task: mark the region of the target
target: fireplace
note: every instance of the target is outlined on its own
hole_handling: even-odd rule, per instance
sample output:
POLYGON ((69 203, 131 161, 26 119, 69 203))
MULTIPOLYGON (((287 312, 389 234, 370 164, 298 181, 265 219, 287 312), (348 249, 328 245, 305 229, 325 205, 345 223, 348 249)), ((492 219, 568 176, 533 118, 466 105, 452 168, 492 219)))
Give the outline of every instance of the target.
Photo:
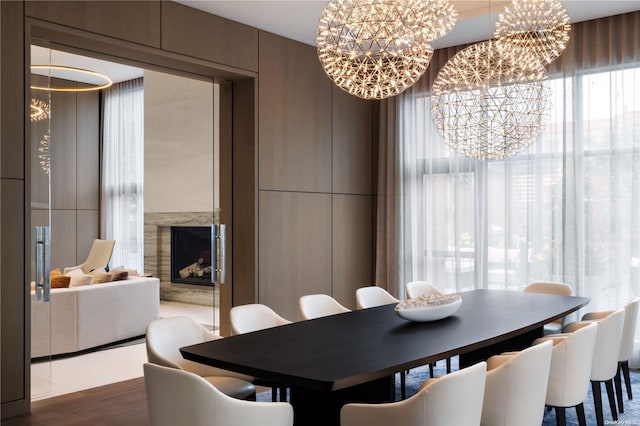
POLYGON ((211 226, 171 226, 171 282, 207 286, 213 286, 212 275, 211 255, 212 251, 212 231, 211 226))

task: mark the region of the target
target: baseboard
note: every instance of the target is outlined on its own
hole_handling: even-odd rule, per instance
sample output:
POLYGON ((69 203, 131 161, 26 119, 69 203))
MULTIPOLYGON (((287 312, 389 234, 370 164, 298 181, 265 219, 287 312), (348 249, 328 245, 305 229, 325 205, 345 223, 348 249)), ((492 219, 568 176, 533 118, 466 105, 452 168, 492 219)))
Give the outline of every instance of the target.
POLYGON ((30 400, 24 399, 3 403, 2 403, 0 407, 0 419, 4 420, 13 417, 20 415, 27 414, 30 412, 31 406, 30 400))

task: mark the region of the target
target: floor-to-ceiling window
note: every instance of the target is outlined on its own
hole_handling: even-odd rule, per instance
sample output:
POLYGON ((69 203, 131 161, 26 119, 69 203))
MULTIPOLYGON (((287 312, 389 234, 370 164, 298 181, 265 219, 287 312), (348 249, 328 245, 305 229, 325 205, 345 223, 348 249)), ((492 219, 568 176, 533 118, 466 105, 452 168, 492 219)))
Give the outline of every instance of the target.
POLYGON ((125 265, 139 271, 144 271, 144 132, 144 94, 142 77, 116 84, 105 91, 103 99, 102 185, 102 225, 106 239, 113 239, 117 241, 112 257, 111 266, 125 265))
POLYGON ((628 34, 638 34, 638 12, 577 24, 572 29, 572 40, 563 55, 550 66, 549 79, 552 96, 552 105, 543 132, 522 152, 503 161, 482 161, 464 157, 449 149, 437 132, 432 119, 430 89, 439 69, 458 48, 436 51, 429 70, 416 85, 400 95, 381 103, 381 146, 378 194, 377 283, 386 286, 400 297, 404 296, 404 285, 411 280, 428 280, 445 292, 462 291, 475 288, 519 290, 532 281, 560 281, 570 285, 576 295, 591 297, 589 311, 618 308, 640 292, 640 53, 635 40, 628 40, 628 34))
POLYGON ((406 138, 406 151, 414 154, 404 161, 409 162, 404 187, 411 197, 405 197, 404 216, 405 258, 410 259, 404 280, 427 279, 449 292, 475 288, 520 288, 532 281, 560 281, 570 283, 576 292, 593 298, 601 309, 636 295, 640 253, 637 241, 640 212, 640 67, 579 73, 572 78, 555 78, 551 80, 553 103, 548 124, 542 134, 527 151, 503 161, 486 162, 469 159, 450 151, 436 133, 431 117, 429 95, 411 98, 416 129, 415 138, 406 138))

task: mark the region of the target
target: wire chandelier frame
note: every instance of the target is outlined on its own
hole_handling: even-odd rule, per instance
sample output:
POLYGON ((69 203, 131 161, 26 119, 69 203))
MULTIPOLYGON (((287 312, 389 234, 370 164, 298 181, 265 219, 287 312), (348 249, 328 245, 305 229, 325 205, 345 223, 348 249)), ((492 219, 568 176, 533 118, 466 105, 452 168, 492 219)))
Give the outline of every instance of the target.
POLYGON ((547 121, 551 94, 546 72, 540 64, 536 67, 516 61, 502 55, 495 42, 489 41, 469 46, 453 56, 439 72, 433 85, 431 100, 433 117, 438 131, 447 144, 463 155, 477 159, 496 160, 508 158, 526 148, 540 133, 547 121))
POLYGON ((447 0, 330 0, 319 21, 317 39, 318 56, 325 72, 341 90, 365 99, 382 99, 399 94, 415 83, 425 72, 433 54, 432 42, 453 29, 457 19, 455 7, 447 0))
POLYGON ((571 27, 569 17, 566 11, 558 0, 514 0, 497 18, 494 35, 504 56, 513 56, 532 64, 531 67, 536 67, 536 62, 540 62, 544 65, 548 64, 558 58, 565 49, 570 38, 571 27))

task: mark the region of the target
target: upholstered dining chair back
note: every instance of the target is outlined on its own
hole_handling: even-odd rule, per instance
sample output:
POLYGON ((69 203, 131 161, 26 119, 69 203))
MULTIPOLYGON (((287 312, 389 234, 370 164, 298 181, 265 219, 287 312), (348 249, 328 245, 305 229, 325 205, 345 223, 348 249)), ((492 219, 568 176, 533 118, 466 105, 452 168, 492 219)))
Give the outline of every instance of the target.
MULTIPOLYGON (((620 362, 628 361, 631 357, 633 349, 635 337, 635 331, 637 326, 638 312, 640 305, 640 298, 636 297, 627 303, 623 308, 625 312, 619 351, 618 360, 620 362)), ((582 321, 596 321, 603 320, 614 312, 612 309, 608 311, 590 312, 582 316, 582 321)))
POLYGON ((276 403, 242 401, 228 396, 218 390, 206 380, 195 374, 181 370, 153 364, 145 363, 143 367, 146 392, 151 426, 175 426, 179 425, 200 426, 293 426, 293 410, 290 404, 282 402, 276 403))
MULTIPOLYGON (((629 367, 629 361, 632 355, 635 339, 635 333, 637 325, 638 311, 640 304, 640 298, 636 297, 627 303, 624 307, 625 313, 619 352, 618 359, 618 370, 614 378, 614 382, 617 396, 618 408, 621 413, 624 412, 624 408, 622 392, 622 376, 624 378, 627 396, 630 400, 633 397, 629 367)), ((589 313, 583 316, 583 320, 600 319, 605 317, 611 313, 611 311, 589 313)))
MULTIPOLYGON (((624 306, 624 319, 618 355, 618 363, 616 375, 614 377, 614 382, 618 399, 618 408, 622 413, 624 410, 621 388, 621 373, 624 375, 627 389, 627 396, 631 399, 632 395, 628 361, 632 354, 633 346, 635 339, 635 331, 638 313, 638 307, 640 304, 640 298, 636 297, 624 306)), ((605 319, 615 312, 614 310, 608 310, 606 311, 598 311, 586 313, 582 318, 582 321, 600 321, 605 319)), ((569 331, 579 327, 583 323, 578 322, 567 325, 565 329, 569 331)))
MULTIPOLYGON (((556 282, 533 282, 526 286, 523 291, 532 293, 555 294, 557 295, 572 296, 572 290, 570 286, 564 283, 556 282)), ((565 319, 564 318, 560 318, 545 326, 545 333, 556 332, 560 332, 565 319)))
POLYGON ((586 325, 597 324, 597 334, 592 363, 590 381, 591 379, 592 393, 595 407, 596 419, 598 425, 604 425, 604 420, 603 407, 601 395, 601 383, 605 382, 611 413, 614 420, 618 420, 613 389, 613 380, 617 373, 619 364, 618 362, 622 333, 624 322, 625 311, 623 308, 610 313, 603 318, 596 320, 582 321, 569 324, 562 329, 568 333, 575 332, 586 325))
POLYGON ((619 356, 619 361, 627 361, 631 359, 635 338, 635 334, 637 326, 638 313, 640 306, 640 298, 636 297, 630 301, 624 306, 625 314, 619 356))
POLYGON ((570 286, 564 283, 556 282, 533 282, 528 284, 523 291, 528 292, 536 293, 553 294, 569 296, 573 295, 572 294, 572 290, 570 286))
POLYGON ((617 371, 621 340, 624 323, 625 312, 624 307, 610 313, 605 317, 597 320, 581 321, 569 324, 563 328, 564 332, 571 333, 576 331, 587 324, 596 323, 598 328, 593 357, 591 372, 591 381, 605 381, 614 377, 617 371))
POLYGON ((596 346, 594 354, 594 359, 592 367, 591 380, 596 381, 603 381, 611 379, 615 376, 618 366, 618 361, 624 324, 625 312, 624 308, 617 310, 598 322, 598 336, 596 340, 596 346))
POLYGON ((200 364, 189 361, 184 359, 179 351, 179 348, 211 340, 215 340, 217 337, 193 319, 185 316, 164 318, 153 321, 147 326, 146 335, 146 345, 148 360, 152 363, 169 367, 183 369, 200 375, 204 375, 200 364))
POLYGON ((236 335, 288 324, 292 322, 282 317, 269 307, 262 304, 246 304, 231 308, 230 312, 231 334, 236 335))
POLYGON ((65 274, 71 270, 76 269, 82 269, 83 273, 86 274, 96 269, 107 267, 112 255, 115 244, 115 240, 109 240, 95 239, 90 250, 86 260, 81 264, 76 266, 63 268, 65 274))
POLYGON ((362 309, 397 303, 400 301, 382 288, 377 286, 368 286, 366 287, 358 288, 356 291, 356 304, 358 309, 362 309))
POLYGON ((312 294, 310 295, 306 295, 299 298, 299 312, 302 319, 306 320, 347 312, 351 310, 340 304, 340 303, 330 296, 325 294, 312 294))
POLYGON ((413 281, 406 284, 406 290, 408 298, 415 298, 426 295, 436 295, 440 294, 437 288, 428 282, 426 281, 413 281))
POLYGON ((488 426, 507 426, 511 425, 526 426, 540 426, 543 421, 545 402, 553 345, 551 341, 546 341, 536 345, 532 346, 519 352, 493 356, 487 360, 487 374, 481 424, 488 426))
POLYGON ((155 320, 148 325, 146 331, 146 349, 149 362, 168 367, 182 369, 204 377, 209 376, 229 376, 236 377, 251 381, 251 377, 234 373, 221 369, 190 361, 183 358, 178 348, 221 338, 208 330, 192 318, 184 316, 178 316, 155 320))
POLYGON ((552 407, 573 407, 583 403, 588 393, 594 350, 598 329, 597 324, 592 323, 571 333, 546 336, 535 340, 532 344, 536 345, 550 339, 554 343, 546 395, 545 404, 552 407))
POLYGON ((618 371, 614 381, 616 388, 619 411, 624 412, 621 383, 623 376, 624 378, 628 399, 633 399, 631 381, 629 370, 629 361, 632 355, 635 339, 636 328, 637 328, 638 313, 640 305, 640 298, 636 297, 625 305, 625 317, 620 347, 618 371))
MULTIPOLYGON (((230 309, 231 335, 237 335, 274 327, 289 324, 292 322, 282 317, 269 307, 262 304, 249 304, 237 306, 230 309)), ((287 393, 286 386, 266 380, 258 380, 254 383, 265 386, 270 386, 272 389, 272 401, 276 402, 278 393, 280 391, 280 400, 285 402, 287 393)))
POLYGON ((470 425, 480 425, 484 394, 486 370, 486 362, 481 362, 476 364, 433 380, 429 380, 416 394, 404 400, 398 402, 377 404, 346 404, 341 410, 341 426, 383 426, 396 425, 411 426, 470 425))

